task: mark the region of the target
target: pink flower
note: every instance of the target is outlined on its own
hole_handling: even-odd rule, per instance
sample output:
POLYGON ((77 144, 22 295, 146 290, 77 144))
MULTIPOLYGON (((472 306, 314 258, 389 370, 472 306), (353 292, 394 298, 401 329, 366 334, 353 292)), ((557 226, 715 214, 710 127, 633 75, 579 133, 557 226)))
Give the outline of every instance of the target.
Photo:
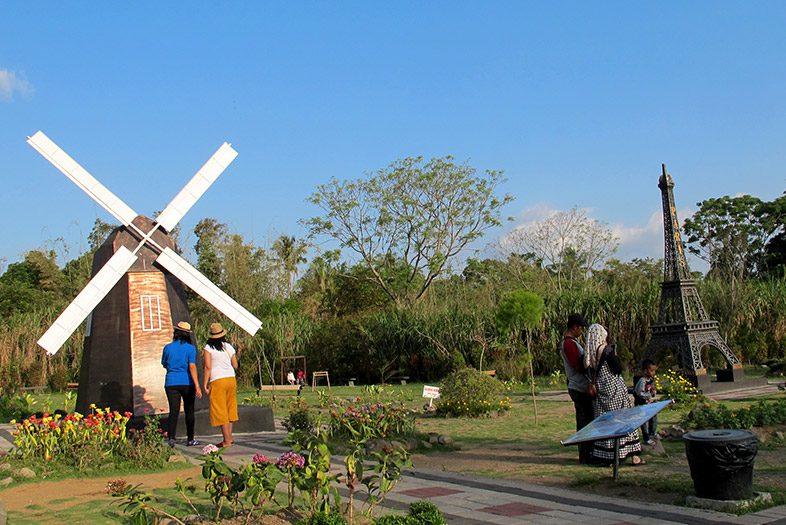
POLYGON ((212 444, 209 444, 204 447, 203 446, 202 453, 203 455, 207 455, 218 451, 219 449, 218 447, 212 444))
POLYGON ((254 455, 252 459, 253 463, 258 464, 265 464, 269 462, 269 460, 266 455, 258 453, 254 455))
POLYGON ((291 451, 283 454, 278 457, 276 461, 276 466, 281 469, 298 468, 302 468, 305 463, 305 458, 301 455, 291 451))

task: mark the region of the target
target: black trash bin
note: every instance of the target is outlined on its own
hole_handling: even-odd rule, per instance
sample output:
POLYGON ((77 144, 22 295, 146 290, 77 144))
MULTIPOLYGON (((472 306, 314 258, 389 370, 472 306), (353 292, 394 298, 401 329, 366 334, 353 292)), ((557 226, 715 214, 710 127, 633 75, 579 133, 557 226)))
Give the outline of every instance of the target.
POLYGON ((749 499, 753 496, 752 484, 753 466, 758 447, 758 441, 755 434, 746 430, 723 429, 688 432, 684 436, 687 457, 697 497, 720 500, 736 500, 749 499))

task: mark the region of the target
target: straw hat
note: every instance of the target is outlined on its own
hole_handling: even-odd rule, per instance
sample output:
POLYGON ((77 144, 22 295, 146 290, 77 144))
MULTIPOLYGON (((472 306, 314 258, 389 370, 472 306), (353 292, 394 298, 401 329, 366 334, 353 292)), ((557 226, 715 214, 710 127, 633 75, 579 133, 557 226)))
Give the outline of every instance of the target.
POLYGON ((178 322, 175 328, 178 330, 189 333, 192 331, 192 327, 191 327, 190 323, 182 321, 178 322))
POLYGON ((210 331, 208 337, 210 339, 218 339, 224 337, 227 333, 220 323, 212 323, 210 326, 210 331))

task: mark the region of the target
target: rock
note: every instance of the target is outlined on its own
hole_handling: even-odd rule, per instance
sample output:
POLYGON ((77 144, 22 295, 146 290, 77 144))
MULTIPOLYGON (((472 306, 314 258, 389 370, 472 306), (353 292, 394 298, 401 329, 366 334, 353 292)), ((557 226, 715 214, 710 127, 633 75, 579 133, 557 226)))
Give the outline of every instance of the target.
POLYGON ((429 435, 428 442, 433 445, 439 443, 439 434, 435 433, 429 433, 429 435))
POLYGON ((755 434, 758 439, 760 443, 765 443, 769 440, 770 434, 762 428, 758 427, 752 427, 750 430, 755 434))
POLYGON ((684 429, 678 425, 673 425, 662 431, 662 437, 668 439, 681 439, 685 433, 684 429))
POLYGON ((185 463, 188 461, 183 455, 179 454, 173 454, 168 458, 167 462, 170 463, 185 463))
POLYGON ((368 453, 373 453, 380 452, 384 450, 389 450, 392 448, 391 443, 386 440, 382 439, 370 439, 365 444, 365 448, 368 453))
POLYGON ((454 443, 453 439, 449 436, 445 435, 440 435, 438 438, 438 442, 440 445, 449 446, 453 444, 454 443))
POLYGON ((429 441, 423 440, 422 442, 421 440, 420 446, 424 449, 429 449, 433 448, 433 446, 429 441))
POLYGON ((10 464, 6 463, 0 463, 0 472, 9 472, 12 470, 12 466, 10 464))
POLYGON ((417 449, 420 444, 420 440, 416 438, 407 438, 406 443, 407 450, 413 450, 417 449))
POLYGON ((19 477, 28 479, 36 477, 36 473, 32 470, 26 467, 23 467, 16 472, 16 476, 19 477))
POLYGON ((773 434, 774 437, 779 440, 783 440, 784 438, 784 432, 782 431, 775 431, 773 434))
POLYGON ((11 477, 7 477, 0 480, 0 487, 4 487, 9 485, 14 482, 14 479, 11 477))
POLYGON ((654 439, 655 443, 652 445, 648 445, 642 442, 642 450, 645 452, 654 456, 666 456, 667 454, 662 444, 660 439, 654 439))
POLYGON ((396 450, 408 450, 407 446, 404 442, 395 440, 391 442, 391 444, 392 448, 396 450))

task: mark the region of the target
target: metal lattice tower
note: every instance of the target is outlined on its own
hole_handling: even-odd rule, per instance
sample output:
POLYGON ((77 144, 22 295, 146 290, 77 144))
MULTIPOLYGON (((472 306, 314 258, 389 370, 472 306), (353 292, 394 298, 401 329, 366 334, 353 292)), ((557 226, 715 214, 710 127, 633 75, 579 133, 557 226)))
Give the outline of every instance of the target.
POLYGON ((679 365, 686 374, 692 378, 697 386, 709 386, 710 379, 701 357, 701 349, 708 346, 719 350, 732 373, 726 373, 722 379, 728 381, 741 377, 742 366, 740 361, 719 334, 717 321, 710 320, 703 305, 686 260, 673 193, 674 182, 663 164, 658 186, 662 195, 664 234, 664 279, 661 285, 661 297, 657 321, 651 328, 651 339, 647 355, 654 355, 662 350, 669 350, 676 353, 679 365))

